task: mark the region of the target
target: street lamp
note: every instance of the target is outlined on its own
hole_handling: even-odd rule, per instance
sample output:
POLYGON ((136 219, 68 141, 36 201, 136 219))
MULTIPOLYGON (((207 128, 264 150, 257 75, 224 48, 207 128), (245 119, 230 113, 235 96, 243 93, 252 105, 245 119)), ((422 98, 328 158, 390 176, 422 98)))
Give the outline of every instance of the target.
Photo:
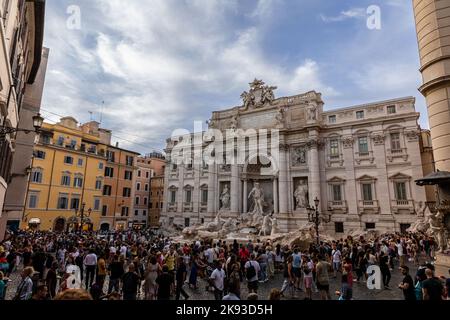
MULTIPOLYGON (((6 123, 3 123, 0 127, 0 137, 2 141, 6 135, 6 134, 10 134, 18 132, 23 132, 27 134, 33 131, 33 130, 17 128, 9 127, 4 124, 6 123)), ((43 124, 44 119, 38 112, 38 114, 32 117, 34 130, 37 134, 39 132, 43 124)))
POLYGON ((86 203, 83 203, 81 207, 81 210, 75 209, 75 213, 77 217, 80 217, 80 222, 79 233, 81 234, 83 228, 85 216, 89 218, 92 212, 92 210, 90 207, 87 211, 87 214, 85 214, 85 209, 86 203))
POLYGON ((320 214, 319 211, 319 200, 317 196, 314 200, 315 207, 310 207, 309 205, 307 209, 308 211, 308 221, 314 223, 316 231, 317 243, 318 246, 320 243, 319 230, 319 226, 323 223, 329 223, 331 220, 331 215, 329 214, 325 216, 320 214))

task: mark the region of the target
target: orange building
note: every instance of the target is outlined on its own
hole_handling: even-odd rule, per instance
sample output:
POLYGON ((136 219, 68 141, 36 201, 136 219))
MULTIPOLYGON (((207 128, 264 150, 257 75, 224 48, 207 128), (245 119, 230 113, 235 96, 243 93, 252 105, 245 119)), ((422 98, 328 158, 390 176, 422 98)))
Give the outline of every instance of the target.
POLYGON ((133 212, 134 202, 133 202, 135 191, 134 187, 136 178, 135 171, 137 170, 136 163, 136 159, 139 153, 119 148, 118 143, 115 147, 111 146, 107 146, 106 156, 107 160, 104 175, 105 177, 103 189, 103 202, 100 225, 101 230, 119 229, 119 230, 131 228, 133 221, 133 212))

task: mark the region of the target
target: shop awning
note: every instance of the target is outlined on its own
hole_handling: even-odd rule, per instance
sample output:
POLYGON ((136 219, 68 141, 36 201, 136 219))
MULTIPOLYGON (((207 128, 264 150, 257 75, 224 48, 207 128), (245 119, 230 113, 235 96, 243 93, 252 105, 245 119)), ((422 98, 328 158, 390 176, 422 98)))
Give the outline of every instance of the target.
POLYGON ((41 220, 38 218, 32 218, 29 220, 29 224, 41 224, 41 220))

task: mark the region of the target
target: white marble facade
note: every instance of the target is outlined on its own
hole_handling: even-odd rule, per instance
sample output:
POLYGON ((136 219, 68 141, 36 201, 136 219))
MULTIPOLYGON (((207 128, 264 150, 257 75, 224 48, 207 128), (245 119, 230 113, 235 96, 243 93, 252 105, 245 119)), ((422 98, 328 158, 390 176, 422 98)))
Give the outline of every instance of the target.
POLYGON ((206 148, 209 143, 195 141, 194 135, 168 139, 166 152, 168 161, 165 174, 165 199, 161 219, 172 218, 177 225, 188 226, 212 221, 220 211, 222 218, 232 217, 237 218, 255 210, 252 192, 256 182, 262 190, 264 197, 264 214, 274 215, 282 232, 293 231, 308 220, 306 207, 317 197, 320 201, 320 211, 331 215, 331 221, 323 226, 328 233, 342 236, 356 230, 376 229, 382 231, 399 231, 405 229, 417 219, 416 209, 419 203, 426 201, 424 189, 415 185, 414 180, 422 178, 422 163, 420 151, 420 128, 418 124, 419 115, 415 109, 413 97, 402 98, 339 109, 324 111, 321 94, 314 91, 294 96, 275 99, 273 92, 277 87, 264 86, 263 81, 256 81, 251 84, 251 90, 242 94, 244 105, 213 113, 208 127, 224 131, 230 129, 279 129, 279 140, 278 153, 275 160, 271 152, 257 161, 252 151, 247 149, 242 163, 233 164, 210 164, 200 163, 175 165, 170 159, 179 141, 192 139, 194 148, 206 148))

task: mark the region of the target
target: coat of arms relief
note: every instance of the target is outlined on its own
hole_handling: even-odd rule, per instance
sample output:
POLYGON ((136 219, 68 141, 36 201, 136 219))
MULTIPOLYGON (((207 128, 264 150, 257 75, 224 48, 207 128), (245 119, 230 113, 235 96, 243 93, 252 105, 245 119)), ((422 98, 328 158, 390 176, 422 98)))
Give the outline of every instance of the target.
POLYGON ((250 92, 244 91, 241 95, 243 102, 243 110, 258 108, 262 107, 266 105, 271 105, 275 99, 274 92, 278 87, 273 86, 269 86, 265 84, 265 82, 261 80, 255 79, 250 85, 250 92))

